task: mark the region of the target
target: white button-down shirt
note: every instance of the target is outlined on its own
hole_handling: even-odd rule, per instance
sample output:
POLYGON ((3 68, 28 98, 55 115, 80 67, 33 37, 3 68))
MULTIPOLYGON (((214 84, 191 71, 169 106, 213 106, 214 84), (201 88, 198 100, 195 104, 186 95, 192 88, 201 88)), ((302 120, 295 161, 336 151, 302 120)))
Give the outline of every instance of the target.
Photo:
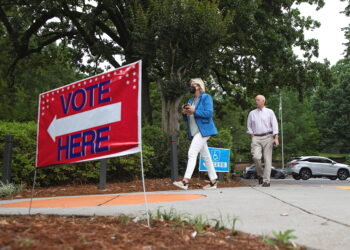
POLYGON ((247 133, 252 134, 260 134, 271 133, 275 135, 279 133, 277 120, 273 110, 272 110, 268 108, 264 107, 261 109, 257 108, 257 109, 251 111, 249 114, 247 122, 247 129, 248 129, 247 133))

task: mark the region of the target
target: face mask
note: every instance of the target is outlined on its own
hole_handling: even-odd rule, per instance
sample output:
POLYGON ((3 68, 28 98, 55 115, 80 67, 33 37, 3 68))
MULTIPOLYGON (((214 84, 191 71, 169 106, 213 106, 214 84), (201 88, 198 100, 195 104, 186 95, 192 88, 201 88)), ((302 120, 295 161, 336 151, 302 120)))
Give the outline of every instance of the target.
POLYGON ((194 86, 190 86, 189 88, 189 92, 192 94, 194 94, 196 92, 196 88, 194 86))

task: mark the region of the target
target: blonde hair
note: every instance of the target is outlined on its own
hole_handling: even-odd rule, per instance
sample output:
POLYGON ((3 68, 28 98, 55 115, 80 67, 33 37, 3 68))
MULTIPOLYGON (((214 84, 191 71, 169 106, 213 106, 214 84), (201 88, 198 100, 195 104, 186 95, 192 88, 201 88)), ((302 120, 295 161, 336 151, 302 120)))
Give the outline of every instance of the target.
POLYGON ((205 93, 205 85, 204 81, 200 78, 194 78, 190 80, 190 83, 193 82, 199 85, 203 93, 204 91, 205 93))

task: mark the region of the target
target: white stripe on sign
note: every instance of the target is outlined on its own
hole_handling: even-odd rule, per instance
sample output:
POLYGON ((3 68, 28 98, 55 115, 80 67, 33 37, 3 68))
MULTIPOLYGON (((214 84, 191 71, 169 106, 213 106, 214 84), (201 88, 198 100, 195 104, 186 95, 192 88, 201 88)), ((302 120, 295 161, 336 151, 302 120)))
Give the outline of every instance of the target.
POLYGON ((56 119, 56 115, 47 130, 51 137, 54 142, 56 137, 91 128, 111 123, 117 122, 121 120, 121 102, 116 103, 108 105, 73 115, 58 119, 56 119))

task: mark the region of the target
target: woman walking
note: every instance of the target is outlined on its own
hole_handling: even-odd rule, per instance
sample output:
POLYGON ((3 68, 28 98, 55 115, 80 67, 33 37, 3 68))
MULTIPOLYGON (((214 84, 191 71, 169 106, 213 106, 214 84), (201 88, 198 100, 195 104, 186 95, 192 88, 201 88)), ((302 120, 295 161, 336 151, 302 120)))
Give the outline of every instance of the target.
POLYGON ((188 153, 188 161, 186 171, 183 180, 172 183, 182 189, 187 190, 189 185, 189 181, 191 178, 196 164, 198 153, 200 153, 205 163, 205 167, 207 168, 210 181, 211 182, 202 189, 213 189, 217 188, 217 176, 208 148, 207 142, 210 137, 218 134, 217 130, 213 121, 213 101, 211 96, 205 93, 205 84, 201 78, 195 78, 190 80, 190 91, 193 95, 186 105, 183 106, 182 113, 185 121, 187 121, 188 129, 188 136, 192 141, 188 153))

